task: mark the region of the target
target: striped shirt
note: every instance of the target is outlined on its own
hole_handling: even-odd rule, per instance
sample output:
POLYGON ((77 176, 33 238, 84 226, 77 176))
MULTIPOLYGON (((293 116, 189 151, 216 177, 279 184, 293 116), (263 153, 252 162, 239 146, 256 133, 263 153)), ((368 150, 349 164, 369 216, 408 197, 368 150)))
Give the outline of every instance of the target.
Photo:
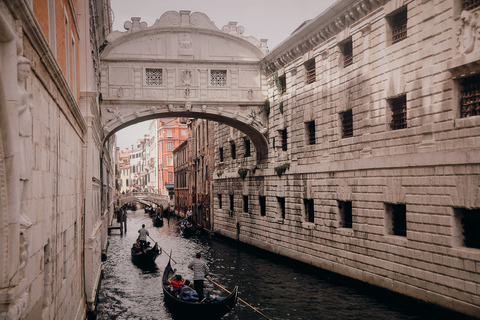
POLYGON ((193 270, 194 271, 193 280, 204 280, 205 276, 209 275, 209 271, 208 267, 204 261, 200 259, 194 259, 188 266, 188 268, 193 270))

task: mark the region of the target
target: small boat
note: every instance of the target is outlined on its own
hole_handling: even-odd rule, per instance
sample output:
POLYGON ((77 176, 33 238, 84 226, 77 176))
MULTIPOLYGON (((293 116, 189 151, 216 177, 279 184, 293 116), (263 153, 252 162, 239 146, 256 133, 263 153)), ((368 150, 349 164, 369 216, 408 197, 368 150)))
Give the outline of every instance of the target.
POLYGON ((211 299, 205 299, 204 302, 199 303, 198 300, 192 302, 192 299, 186 300, 179 298, 173 293, 172 293, 167 280, 172 277, 174 273, 169 259, 169 261, 164 271, 162 279, 162 284, 165 302, 171 312, 175 317, 175 319, 197 319, 212 320, 220 318, 233 309, 237 301, 238 295, 238 289, 237 285, 232 292, 227 297, 223 297, 211 299))
POLYGON ((136 242, 131 249, 131 254, 132 260, 135 264, 140 265, 149 265, 154 264, 156 258, 162 253, 162 249, 159 247, 157 242, 156 241, 153 247, 142 248, 144 249, 138 247, 136 242))
POLYGON ((194 225, 192 223, 185 219, 183 219, 180 224, 179 227, 181 232, 184 237, 189 237, 195 234, 196 233, 196 229, 194 225))
POLYGON ((156 227, 162 227, 164 224, 163 218, 159 215, 157 215, 153 220, 153 225, 156 227))

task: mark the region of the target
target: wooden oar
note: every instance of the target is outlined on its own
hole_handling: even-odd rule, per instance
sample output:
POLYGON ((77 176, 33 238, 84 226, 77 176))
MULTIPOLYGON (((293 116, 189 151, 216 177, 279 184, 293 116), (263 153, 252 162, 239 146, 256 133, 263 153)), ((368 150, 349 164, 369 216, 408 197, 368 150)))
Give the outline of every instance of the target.
MULTIPOLYGON (((239 297, 237 297, 238 299, 239 300, 249 307, 253 309, 255 311, 261 315, 265 318, 270 320, 270 318, 269 318, 265 315, 252 306, 250 305, 239 297)), ((207 278, 208 280, 219 287, 225 291, 230 294, 231 292, 226 289, 219 284, 215 282, 209 278, 207 278)))
MULTIPOLYGON (((164 249, 159 246, 166 255, 176 264, 178 263, 172 258, 170 257, 172 256, 168 255, 168 253, 166 253, 164 249)), ((158 241, 157 243, 154 239, 149 236, 148 236, 151 240, 158 244, 158 241)))

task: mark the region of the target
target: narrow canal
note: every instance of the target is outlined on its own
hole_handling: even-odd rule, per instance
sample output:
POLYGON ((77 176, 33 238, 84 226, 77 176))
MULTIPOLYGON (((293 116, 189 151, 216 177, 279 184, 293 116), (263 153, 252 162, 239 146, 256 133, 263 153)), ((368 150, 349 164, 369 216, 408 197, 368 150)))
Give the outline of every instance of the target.
MULTIPOLYGON (((176 218, 172 218, 160 228, 153 227, 152 221, 142 209, 134 212, 128 211, 128 232, 121 236, 116 229, 110 236, 107 259, 104 263, 104 277, 102 281, 97 308, 97 319, 102 320, 113 319, 164 320, 175 319, 164 304, 161 282, 161 276, 171 254, 176 263, 173 267, 187 279, 191 279, 192 273, 187 266, 197 252, 202 252, 204 260, 209 264, 212 280, 231 291, 235 285, 239 285, 239 296, 245 303, 238 301, 236 307, 221 319, 251 320, 266 319, 253 309, 257 309, 270 319, 282 320, 299 319, 353 319, 362 320, 383 319, 394 320, 398 319, 459 320, 473 319, 466 317, 379 289, 364 285, 349 279, 283 259, 272 257, 264 253, 210 236, 183 238, 178 232, 176 218), (159 242, 164 251, 156 260, 156 267, 148 270, 139 268, 132 263, 130 257, 130 249, 138 235, 137 231, 144 223, 152 238, 159 242)), ((224 292, 209 282, 208 288, 215 296, 225 296, 224 292)))

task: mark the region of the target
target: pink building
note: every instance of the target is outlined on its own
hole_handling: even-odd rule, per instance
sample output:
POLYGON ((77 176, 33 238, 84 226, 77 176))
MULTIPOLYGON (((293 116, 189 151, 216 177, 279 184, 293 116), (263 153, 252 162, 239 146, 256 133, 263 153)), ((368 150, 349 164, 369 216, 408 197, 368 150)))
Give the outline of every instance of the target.
POLYGON ((163 118, 158 120, 158 189, 160 194, 166 195, 170 195, 172 205, 174 202, 174 171, 173 150, 187 139, 187 118, 163 118))

